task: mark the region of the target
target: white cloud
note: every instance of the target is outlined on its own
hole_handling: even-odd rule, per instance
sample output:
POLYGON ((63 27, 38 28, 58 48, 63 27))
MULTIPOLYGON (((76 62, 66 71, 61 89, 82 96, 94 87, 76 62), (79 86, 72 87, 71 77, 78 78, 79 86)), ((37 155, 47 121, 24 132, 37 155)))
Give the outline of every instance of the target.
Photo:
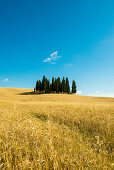
POLYGON ((100 92, 101 91, 96 91, 96 94, 99 94, 100 92))
POLYGON ((9 81, 9 79, 7 78, 3 79, 5 80, 0 81, 0 83, 12 83, 14 81, 9 81))
POLYGON ((7 83, 9 81, 8 78, 6 78, 1 82, 7 83))
POLYGON ((105 94, 100 94, 99 97, 114 97, 114 93, 107 93, 105 94))
POLYGON ((43 62, 50 62, 51 60, 51 58, 47 57, 49 58, 44 59, 43 62))
POLYGON ((56 51, 53 53, 49 55, 52 57, 55 55, 57 55, 58 52, 56 51))
POLYGON ((96 93, 90 94, 88 96, 101 97, 114 97, 114 93, 103 93, 99 91, 94 92, 96 93))
POLYGON ((95 96, 100 97, 114 97, 114 93, 103 93, 105 94, 102 93, 95 96))
POLYGON ((77 94, 80 94, 78 95, 82 94, 82 91, 77 91, 77 94))
POLYGON ((68 64, 63 64, 66 66, 70 66, 74 65, 70 63, 68 64))
POLYGON ((58 56, 58 51, 56 51, 53 53, 49 55, 51 56, 43 60, 43 62, 48 62, 52 64, 56 64, 56 62, 52 62, 57 60, 62 57, 60 56, 58 56))

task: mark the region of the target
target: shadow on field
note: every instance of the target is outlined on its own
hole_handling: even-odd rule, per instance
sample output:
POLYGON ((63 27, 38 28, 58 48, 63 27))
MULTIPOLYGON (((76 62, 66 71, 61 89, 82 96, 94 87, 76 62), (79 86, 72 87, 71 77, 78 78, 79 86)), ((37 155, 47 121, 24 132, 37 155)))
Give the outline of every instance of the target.
POLYGON ((40 93, 28 92, 24 92, 19 94, 20 95, 40 95, 44 93, 40 93))

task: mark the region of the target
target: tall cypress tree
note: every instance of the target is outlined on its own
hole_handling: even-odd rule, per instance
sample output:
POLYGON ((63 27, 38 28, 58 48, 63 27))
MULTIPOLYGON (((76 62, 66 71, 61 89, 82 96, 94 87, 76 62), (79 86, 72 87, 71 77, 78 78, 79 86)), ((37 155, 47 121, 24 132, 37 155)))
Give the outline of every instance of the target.
POLYGON ((72 93, 76 93, 76 83, 73 79, 72 86, 72 93))
POLYGON ((57 93, 59 93, 59 86, 60 80, 58 76, 57 81, 57 93))
POLYGON ((54 87, 54 91, 57 92, 57 79, 55 77, 54 87))
POLYGON ((65 90, 66 86, 64 77, 63 76, 62 83, 62 92, 65 93, 65 90))
POLYGON ((65 91, 66 93, 70 93, 70 89, 68 77, 66 79, 66 87, 65 91))
POLYGON ((48 79, 46 77, 46 87, 45 92, 48 93, 49 93, 49 88, 50 84, 48 79))
POLYGON ((43 76, 42 83, 42 91, 45 91, 46 87, 46 80, 45 76, 43 76))
POLYGON ((58 92, 61 92, 61 82, 60 77, 58 77, 57 82, 57 86, 58 92))
POLYGON ((59 91, 60 92, 62 93, 62 83, 60 78, 60 80, 59 91))
POLYGON ((49 91, 51 94, 52 90, 52 83, 50 83, 49 86, 49 91))
POLYGON ((39 88, 40 93, 42 90, 42 85, 40 79, 38 83, 39 85, 38 84, 39 88))
POLYGON ((39 89, 39 83, 37 79, 36 86, 36 91, 40 90, 39 89))
POLYGON ((44 90, 46 94, 47 84, 47 78, 45 78, 44 81, 44 90))
POLYGON ((54 76, 52 79, 52 93, 55 89, 54 88, 55 83, 54 76))

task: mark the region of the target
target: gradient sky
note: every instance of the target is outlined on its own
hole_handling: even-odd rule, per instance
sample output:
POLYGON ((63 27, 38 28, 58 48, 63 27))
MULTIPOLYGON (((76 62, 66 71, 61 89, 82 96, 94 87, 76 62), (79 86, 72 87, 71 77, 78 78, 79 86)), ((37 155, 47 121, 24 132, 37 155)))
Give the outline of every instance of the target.
POLYGON ((114 97, 114 0, 1 0, 0 3, 0 87, 34 88, 36 80, 41 79, 44 74, 50 79, 53 76, 57 77, 68 76, 71 84, 72 79, 76 80, 78 93, 82 95, 105 96, 109 96, 114 97))

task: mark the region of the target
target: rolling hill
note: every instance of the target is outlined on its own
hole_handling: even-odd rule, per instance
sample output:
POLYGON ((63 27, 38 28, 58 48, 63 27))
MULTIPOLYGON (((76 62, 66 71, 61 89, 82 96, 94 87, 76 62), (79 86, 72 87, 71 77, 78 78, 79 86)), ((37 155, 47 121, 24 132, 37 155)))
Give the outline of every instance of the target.
POLYGON ((113 156, 114 152, 113 150, 114 142, 113 144, 114 121, 113 122, 114 114, 114 98, 110 98, 90 97, 74 95, 62 94, 46 94, 32 95, 32 89, 1 88, 0 89, 0 169, 104 169, 113 169, 113 156))

